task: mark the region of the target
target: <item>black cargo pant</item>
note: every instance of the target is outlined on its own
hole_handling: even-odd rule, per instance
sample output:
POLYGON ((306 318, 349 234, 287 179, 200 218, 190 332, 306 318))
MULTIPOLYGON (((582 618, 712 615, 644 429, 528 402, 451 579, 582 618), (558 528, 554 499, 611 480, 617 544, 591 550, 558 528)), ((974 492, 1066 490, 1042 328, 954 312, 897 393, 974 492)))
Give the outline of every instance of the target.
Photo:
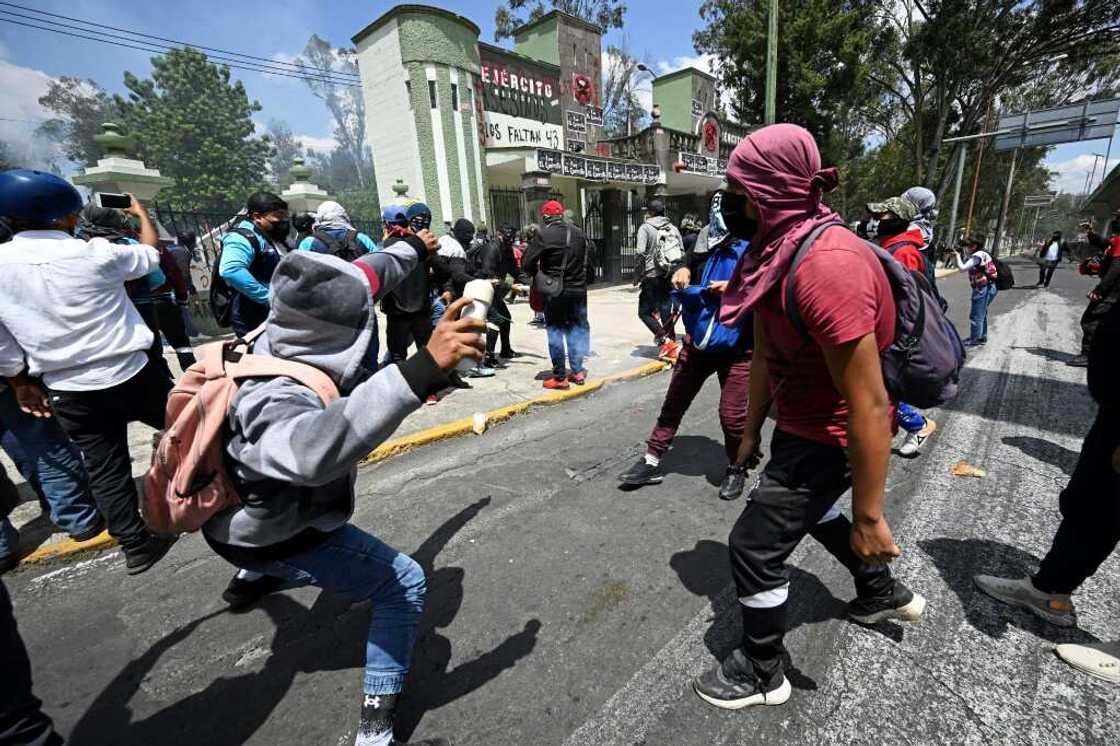
POLYGON ((106 520, 110 534, 126 552, 137 548, 146 542, 149 534, 138 512, 138 494, 133 480, 127 428, 129 423, 139 421, 157 429, 164 429, 166 402, 173 383, 150 361, 128 380, 107 389, 94 391, 49 390, 51 407, 60 426, 80 450, 88 473, 91 491, 99 510, 106 520))
POLYGON ((1049 551, 1043 560, 1034 581, 1035 587, 1048 593, 1070 594, 1084 582, 1114 550, 1120 540, 1120 477, 1113 464, 1113 454, 1120 445, 1120 423, 1117 412, 1106 413, 1102 408, 1098 414, 1083 444, 1074 474, 1060 496, 1059 503, 1062 519, 1049 551))
POLYGON ((51 720, 41 709, 41 702, 33 695, 31 669, 26 649, 19 634, 9 594, 5 585, 0 581, 0 669, 3 681, 0 687, 0 744, 15 746, 61 746, 64 740, 54 732, 51 720))
POLYGON ((1114 305, 1112 298, 1091 301, 1082 316, 1080 322, 1083 334, 1081 354, 1087 357, 1092 347, 1092 343, 1098 326, 1114 305))
POLYGON ((644 323, 657 340, 675 339, 675 323, 672 323, 673 305, 669 278, 661 277, 643 279, 640 286, 638 315, 640 320, 644 323))
POLYGON ((851 484, 850 466, 844 448, 815 442, 776 429, 771 444, 771 457, 729 536, 731 566, 743 617, 743 651, 756 676, 765 683, 781 680, 789 580, 786 561, 806 535, 811 535, 851 572, 859 598, 892 595, 895 583, 887 567, 864 564, 850 547, 851 522, 834 506, 851 484))
POLYGON ((407 358, 409 345, 414 342, 418 351, 427 344, 431 336, 433 329, 430 306, 414 314, 399 314, 387 315, 386 332, 386 344, 390 357, 390 362, 399 362, 407 358))
MULTIPOLYGON (((174 350, 180 366, 184 371, 196 362, 195 356, 186 329, 182 307, 170 300, 156 300, 154 304, 160 332, 174 350)), ((162 344, 160 350, 162 356, 162 344)))

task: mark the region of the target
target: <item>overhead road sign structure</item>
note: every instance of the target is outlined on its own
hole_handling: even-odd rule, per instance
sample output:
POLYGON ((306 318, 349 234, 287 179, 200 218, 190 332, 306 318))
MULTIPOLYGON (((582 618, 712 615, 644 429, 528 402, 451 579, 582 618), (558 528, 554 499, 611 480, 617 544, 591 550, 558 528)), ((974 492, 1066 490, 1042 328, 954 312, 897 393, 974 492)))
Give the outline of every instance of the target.
POLYGON ((1048 207, 1053 204, 1056 199, 1056 194, 1044 194, 1040 195, 1029 195, 1024 197, 1023 205, 1025 208, 1040 207, 1048 207))
POLYGON ((1072 142, 1112 138, 1120 110, 1120 98, 1106 100, 1082 102, 1052 109, 1001 115, 998 122, 994 148, 997 152, 1023 147, 1044 146, 1072 142))

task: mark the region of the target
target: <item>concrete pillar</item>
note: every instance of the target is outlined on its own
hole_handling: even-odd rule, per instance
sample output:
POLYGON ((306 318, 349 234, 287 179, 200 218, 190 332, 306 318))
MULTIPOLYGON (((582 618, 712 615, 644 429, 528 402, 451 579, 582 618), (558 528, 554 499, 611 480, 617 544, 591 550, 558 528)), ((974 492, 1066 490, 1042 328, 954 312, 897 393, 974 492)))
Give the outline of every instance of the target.
POLYGON ((542 171, 530 171, 522 174, 521 188, 525 198, 526 219, 524 223, 541 223, 541 218, 540 210, 544 203, 549 200, 551 191, 551 173, 542 171))

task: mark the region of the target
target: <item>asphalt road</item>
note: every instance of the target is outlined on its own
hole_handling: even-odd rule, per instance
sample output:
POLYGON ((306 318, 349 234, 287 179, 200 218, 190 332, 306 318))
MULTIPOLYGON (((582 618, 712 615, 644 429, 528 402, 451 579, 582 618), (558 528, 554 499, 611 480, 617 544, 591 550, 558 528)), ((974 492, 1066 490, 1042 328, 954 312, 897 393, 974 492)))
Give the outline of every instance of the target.
MULTIPOLYGON (((854 592, 846 575, 810 538, 792 556, 791 627, 794 695, 786 706, 728 713, 704 705, 687 683, 737 643, 739 624, 726 556, 726 535, 744 503, 723 503, 714 496, 723 465, 712 382, 699 397, 664 465, 670 474, 660 486, 622 493, 614 477, 640 454, 668 380, 666 375, 609 387, 584 399, 515 420, 482 436, 443 442, 361 471, 357 523, 416 556, 429 572, 429 595, 399 735, 444 736, 456 744, 635 744, 1120 743, 1120 697, 1116 688, 1069 670, 1049 650, 1055 642, 1115 638, 1120 614, 1120 564, 1112 557, 1076 598, 1081 629, 1062 631, 982 597, 970 584, 975 572, 1016 575, 1032 571, 1057 526, 1057 500, 1093 414, 1082 370, 1064 366, 1080 340, 1077 322, 1089 284, 1063 266, 1050 290, 1011 290, 996 298, 990 343, 970 359, 958 400, 935 416, 941 428, 918 460, 891 462, 887 514, 903 553, 896 573, 930 601, 919 625, 862 628, 842 620, 843 604, 854 592), (948 470, 961 459, 988 470, 984 479, 952 478, 948 470)), ((36 691, 71 744, 350 744, 358 715, 367 605, 350 606, 310 588, 287 590, 246 614, 229 614, 218 597, 232 570, 190 535, 151 573, 128 579, 119 552, 7 576, 35 668, 36 691)), ((966 329, 968 287, 960 275, 941 282, 956 319, 966 329)), ((1022 264, 1019 281, 1034 279, 1022 264)))

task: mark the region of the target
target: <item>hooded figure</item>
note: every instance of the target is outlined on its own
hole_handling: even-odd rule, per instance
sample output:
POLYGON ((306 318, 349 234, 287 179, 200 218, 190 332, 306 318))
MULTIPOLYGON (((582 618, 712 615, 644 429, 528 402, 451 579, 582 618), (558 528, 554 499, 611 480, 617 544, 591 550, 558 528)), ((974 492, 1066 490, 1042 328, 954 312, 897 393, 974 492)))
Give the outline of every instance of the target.
POLYGON ((918 210, 918 215, 910 222, 910 228, 920 230, 926 246, 933 246, 934 224, 938 214, 936 206, 936 195, 930 190, 921 186, 915 186, 905 191, 901 196, 914 204, 918 210))
POLYGON ((272 302, 264 333, 255 341, 252 352, 310 364, 331 376, 342 396, 326 408, 312 390, 284 376, 244 381, 231 404, 226 450, 233 475, 241 487, 242 505, 213 517, 203 528, 207 537, 223 544, 246 548, 271 546, 309 528, 327 532, 344 525, 353 511, 353 481, 357 462, 394 431, 407 414, 419 407, 439 377, 429 358, 418 355, 373 374, 376 364, 376 301, 420 264, 420 250, 403 240, 352 262, 313 252, 291 252, 279 262, 271 284, 272 302))
POLYGON ((326 201, 319 206, 315 215, 314 230, 352 230, 353 228, 346 210, 336 201, 326 201))
POLYGON ((315 214, 311 233, 300 240, 297 247, 301 250, 332 254, 349 261, 376 250, 377 246, 371 237, 355 229, 346 211, 337 201, 326 201, 320 205, 315 214))
POLYGON ((822 195, 840 185, 836 168, 822 168, 819 151, 811 133, 794 124, 778 124, 765 127, 750 134, 736 147, 728 163, 727 178, 729 184, 742 190, 759 212, 758 226, 749 249, 743 256, 725 291, 720 316, 721 323, 734 327, 784 276, 802 240, 818 226, 828 222, 842 222, 841 217, 821 201, 822 195))

